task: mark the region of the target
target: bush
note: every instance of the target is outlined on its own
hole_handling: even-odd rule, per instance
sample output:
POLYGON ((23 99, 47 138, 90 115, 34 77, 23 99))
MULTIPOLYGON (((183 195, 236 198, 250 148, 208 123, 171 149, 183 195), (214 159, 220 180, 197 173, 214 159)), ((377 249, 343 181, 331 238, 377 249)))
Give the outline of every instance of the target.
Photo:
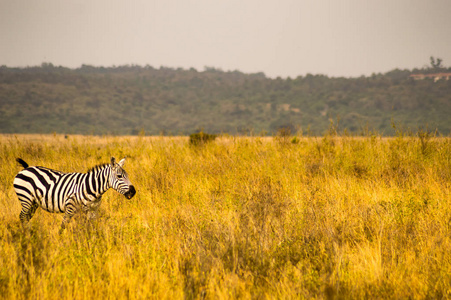
POLYGON ((288 127, 283 127, 279 128, 276 134, 275 139, 277 141, 282 144, 289 144, 293 137, 292 138, 292 133, 291 128, 287 126, 288 127))
POLYGON ((191 134, 189 140, 190 144, 195 145, 195 146, 202 145, 205 143, 212 141, 214 141, 217 136, 218 135, 205 133, 203 131, 199 131, 201 132, 191 134))

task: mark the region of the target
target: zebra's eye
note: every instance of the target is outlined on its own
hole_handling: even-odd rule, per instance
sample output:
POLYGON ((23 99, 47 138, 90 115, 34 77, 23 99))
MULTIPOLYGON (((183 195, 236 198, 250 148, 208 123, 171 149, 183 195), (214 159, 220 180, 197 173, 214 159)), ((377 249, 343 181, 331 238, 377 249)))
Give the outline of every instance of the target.
POLYGON ((124 176, 121 174, 117 174, 118 179, 119 178, 122 178, 124 176))

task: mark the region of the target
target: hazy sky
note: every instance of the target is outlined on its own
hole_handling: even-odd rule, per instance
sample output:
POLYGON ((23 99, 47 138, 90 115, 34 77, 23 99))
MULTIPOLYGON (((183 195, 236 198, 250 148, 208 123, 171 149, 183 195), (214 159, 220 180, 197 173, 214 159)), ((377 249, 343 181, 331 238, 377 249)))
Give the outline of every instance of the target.
POLYGON ((428 65, 430 55, 442 58, 444 66, 451 66, 451 0, 230 0, 149 0, 145 1, 83 0, 0 0, 0 65, 12 66, 34 66, 46 62, 73 68, 86 64, 97 66, 106 66, 130 64, 188 68, 193 67, 201 71, 206 66, 249 73, 262 72, 271 77, 304 75, 308 73, 336 76, 352 76, 369 75, 374 72, 384 72, 397 68, 413 68, 428 65))

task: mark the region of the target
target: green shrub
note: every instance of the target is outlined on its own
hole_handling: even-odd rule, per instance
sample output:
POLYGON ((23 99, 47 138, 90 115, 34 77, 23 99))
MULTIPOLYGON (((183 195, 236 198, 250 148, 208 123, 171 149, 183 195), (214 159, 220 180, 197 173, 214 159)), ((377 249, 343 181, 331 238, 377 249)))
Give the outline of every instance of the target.
POLYGON ((199 131, 201 132, 191 134, 189 137, 190 138, 189 140, 190 144, 197 146, 198 145, 202 145, 205 143, 212 141, 214 141, 217 136, 218 135, 205 133, 203 131, 199 131))

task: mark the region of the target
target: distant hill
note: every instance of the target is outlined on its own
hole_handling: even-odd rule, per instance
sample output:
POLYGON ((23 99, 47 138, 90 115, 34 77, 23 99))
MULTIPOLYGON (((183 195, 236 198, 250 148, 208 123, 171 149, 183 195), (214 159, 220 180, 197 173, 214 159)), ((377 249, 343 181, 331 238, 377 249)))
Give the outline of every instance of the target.
MULTIPOLYGON (((300 76, 294 79, 268 78, 262 73, 245 74, 238 71, 226 72, 208 67, 204 71, 164 68, 157 69, 147 66, 94 67, 84 65, 76 70, 45 63, 39 67, 21 68, 0 67, 0 133, 30 133, 105 134, 126 135, 143 133, 150 134, 188 134, 200 129, 213 133, 238 133, 271 134, 283 127, 289 127, 292 131, 300 129, 311 134, 323 134, 329 126, 330 119, 339 124, 339 129, 358 134, 367 129, 374 130, 385 135, 393 135, 392 121, 413 130, 426 126, 431 130, 437 129, 440 134, 449 135, 451 131, 451 80, 415 80, 409 76, 414 73, 431 73, 431 70, 397 70, 368 77, 350 78, 331 78, 321 75, 300 76)), ((445 68, 442 72, 451 72, 445 68)))

